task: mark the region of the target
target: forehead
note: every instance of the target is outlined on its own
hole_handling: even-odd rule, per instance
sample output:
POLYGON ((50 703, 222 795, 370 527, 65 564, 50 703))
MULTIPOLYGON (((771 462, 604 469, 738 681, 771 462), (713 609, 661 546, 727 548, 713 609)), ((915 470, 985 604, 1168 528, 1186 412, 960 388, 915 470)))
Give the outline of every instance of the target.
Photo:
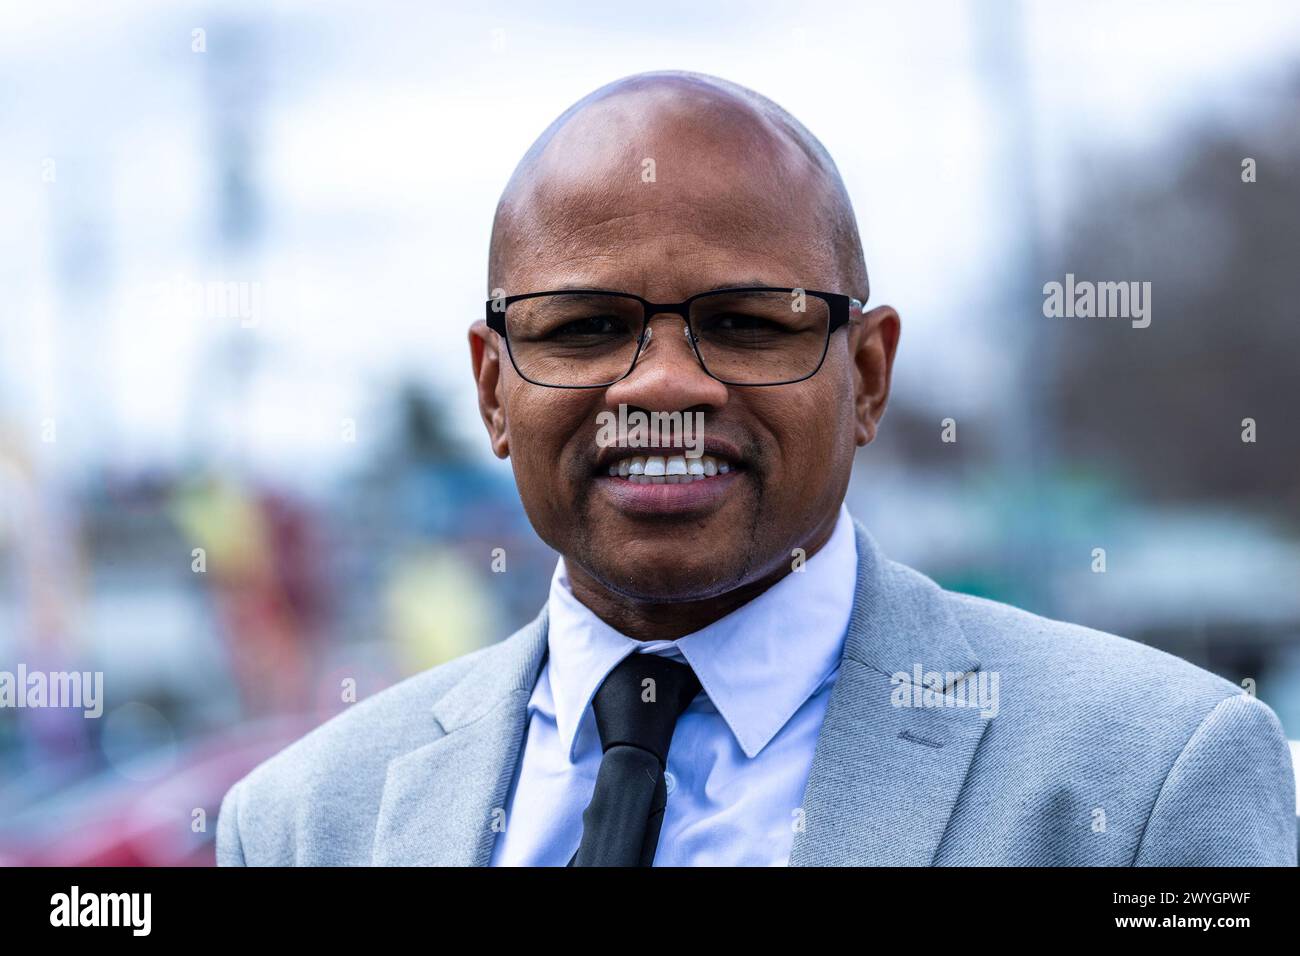
POLYGON ((588 106, 557 130, 522 166, 508 189, 499 222, 498 281, 509 293, 582 285, 636 292, 652 298, 684 297, 702 289, 760 278, 771 284, 826 288, 835 267, 831 230, 833 197, 825 172, 808 152, 757 110, 702 95, 651 95, 616 96, 588 106))

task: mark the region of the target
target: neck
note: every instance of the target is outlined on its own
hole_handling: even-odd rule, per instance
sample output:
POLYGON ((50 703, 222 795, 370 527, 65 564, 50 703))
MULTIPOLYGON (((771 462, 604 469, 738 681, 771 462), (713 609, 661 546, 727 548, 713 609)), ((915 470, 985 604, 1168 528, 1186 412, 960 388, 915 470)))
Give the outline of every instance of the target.
MULTIPOLYGON (((710 598, 666 603, 633 599, 609 589, 576 564, 566 560, 566 569, 574 596, 606 624, 631 639, 641 641, 674 640, 699 630, 730 614, 774 585, 793 570, 788 556, 779 557, 774 569, 757 579, 710 598)), ((838 516, 838 511, 817 531, 812 545, 805 550, 809 559, 823 548, 833 532, 838 516)))

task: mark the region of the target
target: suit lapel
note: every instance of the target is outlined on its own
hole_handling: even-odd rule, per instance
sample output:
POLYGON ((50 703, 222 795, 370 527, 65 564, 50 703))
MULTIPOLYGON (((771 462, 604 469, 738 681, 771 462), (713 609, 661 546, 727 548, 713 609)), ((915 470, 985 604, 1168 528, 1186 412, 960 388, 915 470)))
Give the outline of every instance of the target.
POLYGON ((802 830, 796 833, 790 861, 791 865, 931 865, 987 722, 977 707, 957 706, 962 682, 976 680, 979 663, 946 604, 937 585, 913 571, 883 559, 867 532, 856 524, 859 561, 857 589, 839 673, 820 734, 804 799, 802 830), (933 674, 940 674, 938 686, 930 686, 933 674), (922 687, 914 682, 919 667, 922 687))
POLYGON ((496 833, 492 825, 504 808, 526 727, 527 704, 545 654, 548 616, 544 607, 538 618, 511 637, 484 652, 474 666, 433 707, 433 715, 443 735, 389 763, 377 822, 372 859, 373 865, 485 865, 489 862, 496 833))

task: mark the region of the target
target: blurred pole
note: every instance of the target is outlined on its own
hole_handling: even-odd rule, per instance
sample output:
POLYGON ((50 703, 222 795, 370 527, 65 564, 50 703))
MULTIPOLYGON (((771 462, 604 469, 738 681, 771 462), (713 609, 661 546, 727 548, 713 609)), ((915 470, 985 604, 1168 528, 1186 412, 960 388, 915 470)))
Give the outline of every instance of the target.
MULTIPOLYGON (((266 287, 261 274, 260 249, 264 226, 264 203, 259 171, 264 107, 267 94, 266 59, 258 26, 232 20, 218 23, 210 30, 208 52, 203 56, 204 103, 208 123, 213 185, 212 231, 207 239, 209 263, 198 278, 202 283, 234 283, 251 297, 254 286, 259 290, 259 302, 264 306, 266 287)), ((191 409, 200 426, 189 431, 207 446, 196 449, 201 457, 217 443, 220 458, 238 467, 242 478, 248 477, 250 431, 253 427, 253 390, 263 342, 262 315, 251 325, 238 314, 232 315, 228 298, 218 314, 211 314, 211 304, 205 305, 203 320, 217 331, 211 340, 211 380, 193 392, 191 409), (213 417, 235 412, 235 421, 213 417)))
POLYGON ((1002 320, 994 324, 1007 351, 1008 381, 1002 400, 996 455, 1005 495, 1000 507, 1007 521, 1002 572, 1017 590, 1016 600, 1032 609, 1046 610, 1053 566, 1048 528, 1053 523, 1049 482, 1054 479, 1056 454, 1046 387, 1051 373, 1048 330, 1041 309, 1043 281, 1033 100, 1022 6, 1019 0, 973 0, 970 7, 973 18, 976 54, 988 98, 999 118, 995 167, 999 172, 999 207, 1005 214, 1007 260, 1003 266, 998 292, 993 296, 1002 320))

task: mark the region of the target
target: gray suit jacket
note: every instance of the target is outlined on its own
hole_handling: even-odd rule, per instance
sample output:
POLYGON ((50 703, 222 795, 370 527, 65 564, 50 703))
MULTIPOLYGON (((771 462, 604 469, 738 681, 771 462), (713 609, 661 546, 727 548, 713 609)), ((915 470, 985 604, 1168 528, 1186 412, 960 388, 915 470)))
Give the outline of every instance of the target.
MULTIPOLYGON (((1284 734, 1272 710, 1230 683, 1165 653, 1111 635, 1041 618, 1008 606, 945 591, 923 576, 882 557, 867 532, 858 525, 859 576, 841 667, 818 742, 790 859, 793 865, 1296 865, 1295 786, 1284 734), (969 689, 998 687, 996 716, 984 717, 969 689), (915 685, 918 666, 923 684, 942 674, 939 691, 915 685)), ((217 854, 221 865, 487 865, 524 739, 527 703, 546 653, 546 610, 536 620, 502 642, 425 672, 355 705, 252 771, 226 794, 219 816, 217 854)))

